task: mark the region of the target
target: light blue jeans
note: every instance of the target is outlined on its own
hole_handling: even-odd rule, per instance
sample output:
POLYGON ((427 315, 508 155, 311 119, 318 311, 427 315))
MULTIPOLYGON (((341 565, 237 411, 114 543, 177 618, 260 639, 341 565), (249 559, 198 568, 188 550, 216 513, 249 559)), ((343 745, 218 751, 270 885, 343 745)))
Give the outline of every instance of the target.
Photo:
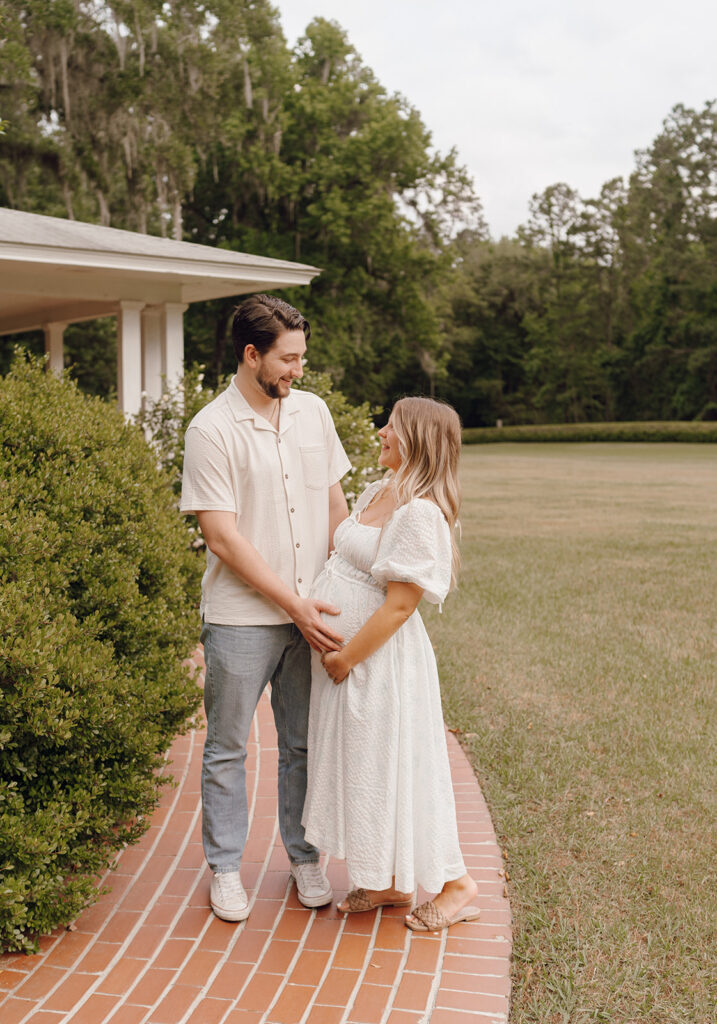
POLYGON ((278 737, 278 814, 282 840, 292 863, 316 862, 320 852, 305 840, 301 822, 307 782, 307 736, 311 677, 310 648, 296 625, 236 626, 203 623, 201 636, 206 664, 204 702, 208 724, 202 764, 203 841, 206 859, 213 872, 238 871, 248 831, 248 808, 245 765, 248 738, 255 709, 268 680, 271 684, 271 700, 278 737))

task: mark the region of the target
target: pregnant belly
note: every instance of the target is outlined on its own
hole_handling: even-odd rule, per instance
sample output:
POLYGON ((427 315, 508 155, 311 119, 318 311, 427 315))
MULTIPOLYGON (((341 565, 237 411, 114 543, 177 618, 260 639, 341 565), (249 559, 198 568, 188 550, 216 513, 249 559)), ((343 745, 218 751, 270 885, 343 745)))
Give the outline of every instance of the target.
POLYGON ((372 614, 380 607, 384 600, 384 594, 380 589, 370 587, 324 572, 317 579, 312 588, 311 597, 329 603, 340 609, 340 614, 321 613, 325 622, 348 641, 363 625, 372 614))

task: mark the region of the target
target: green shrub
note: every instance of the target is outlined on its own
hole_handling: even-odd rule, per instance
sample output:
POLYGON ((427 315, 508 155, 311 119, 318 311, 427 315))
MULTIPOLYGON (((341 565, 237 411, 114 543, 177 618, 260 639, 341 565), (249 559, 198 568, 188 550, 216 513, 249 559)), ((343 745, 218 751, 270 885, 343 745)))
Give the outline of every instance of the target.
POLYGON ((69 921, 98 894, 97 880, 117 850, 143 833, 163 780, 157 775, 172 737, 187 726, 201 696, 185 659, 198 639, 197 600, 202 563, 188 547, 168 474, 158 468, 140 430, 102 399, 84 397, 73 383, 43 371, 42 361, 18 356, 9 374, 0 380, 0 949, 35 949, 35 936, 69 921))
POLYGON ((717 442, 717 424, 712 422, 678 421, 672 422, 647 421, 643 422, 627 422, 508 426, 500 428, 467 428, 463 430, 463 444, 473 444, 505 442, 717 442))
POLYGON ((378 458, 380 451, 376 428, 371 417, 373 413, 379 413, 379 409, 372 410, 368 402, 353 406, 340 391, 335 390, 329 374, 306 370, 297 387, 315 393, 325 401, 330 411, 339 437, 350 461, 352 468, 341 481, 344 492, 350 505, 369 482, 379 477, 383 471, 378 468, 378 458))
POLYGON ((699 421, 717 421, 717 402, 708 402, 703 408, 696 418, 699 421))
MULTIPOLYGON (((202 367, 195 366, 186 371, 182 381, 158 400, 148 402, 138 421, 147 432, 160 463, 170 472, 176 493, 180 492, 184 449, 184 434, 190 421, 197 412, 227 386, 229 378, 221 380, 216 389, 204 388, 202 367)), ((359 495, 366 484, 380 474, 377 464, 379 449, 376 430, 371 418, 372 411, 368 403, 352 406, 341 392, 334 390, 331 378, 328 374, 306 370, 303 377, 293 386, 315 393, 325 401, 330 411, 339 436, 353 467, 341 482, 349 503, 359 495)), ((196 546, 200 543, 195 522, 188 516, 196 546)))

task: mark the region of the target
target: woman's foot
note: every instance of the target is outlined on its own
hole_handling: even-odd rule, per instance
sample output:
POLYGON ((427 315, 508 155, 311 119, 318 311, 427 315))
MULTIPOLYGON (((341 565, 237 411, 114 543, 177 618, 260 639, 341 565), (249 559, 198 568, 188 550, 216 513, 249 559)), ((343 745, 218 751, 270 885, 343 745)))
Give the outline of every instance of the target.
MULTIPOLYGON (((460 918, 462 912, 468 908, 478 891, 477 885, 470 875, 466 874, 458 880, 447 882, 439 894, 431 901, 442 918, 450 922, 456 918, 460 918)), ((412 913, 407 915, 405 919, 408 926, 418 930, 428 930, 423 922, 412 913)), ((477 914, 470 913, 471 919, 475 919, 477 914)))
POLYGON ((361 888, 355 889, 348 893, 344 900, 337 904, 337 909, 344 913, 369 911, 379 907, 396 905, 400 906, 409 905, 413 902, 413 893, 407 893, 401 892, 392 887, 384 890, 369 890, 361 888))

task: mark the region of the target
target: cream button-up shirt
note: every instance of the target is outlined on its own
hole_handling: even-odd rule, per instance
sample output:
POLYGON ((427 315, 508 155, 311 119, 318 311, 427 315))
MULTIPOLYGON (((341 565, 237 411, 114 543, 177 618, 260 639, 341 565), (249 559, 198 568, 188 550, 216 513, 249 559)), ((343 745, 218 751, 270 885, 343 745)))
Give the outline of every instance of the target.
MULTIPOLYGON (((308 596, 313 581, 328 557, 329 509, 328 490, 351 468, 325 402, 313 393, 293 390, 281 401, 278 431, 252 409, 232 379, 226 390, 196 414, 186 431, 181 506, 181 512, 222 511, 234 513, 237 531, 252 545, 287 586, 302 597, 308 596)), ((202 585, 201 613, 205 621, 216 624, 243 625, 283 624, 292 621, 283 610, 240 578, 209 550, 202 585)))

